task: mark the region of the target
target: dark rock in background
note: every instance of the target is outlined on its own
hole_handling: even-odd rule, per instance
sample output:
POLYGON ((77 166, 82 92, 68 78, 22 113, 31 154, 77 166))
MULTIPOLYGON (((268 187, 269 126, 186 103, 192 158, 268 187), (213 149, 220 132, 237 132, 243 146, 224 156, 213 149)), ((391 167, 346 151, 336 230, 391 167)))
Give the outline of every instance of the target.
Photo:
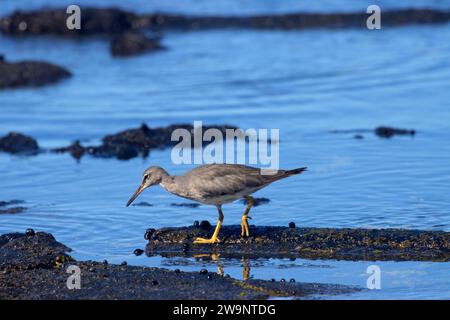
POLYGON ((48 35, 71 36, 91 35, 100 34, 114 34, 123 32, 132 29, 137 20, 137 16, 133 13, 114 8, 89 8, 81 7, 81 29, 77 29, 71 30, 67 28, 66 21, 69 16, 66 12, 66 8, 54 9, 45 9, 25 12, 21 11, 16 11, 10 15, 2 18, 0 21, 0 31, 9 35, 48 35))
POLYGON ((28 86, 40 86, 56 82, 62 79, 70 77, 71 73, 67 70, 59 66, 44 62, 34 61, 27 61, 10 63, 0 60, 0 89, 21 87, 28 86))
POLYGON ((0 137, 0 151, 15 154, 35 154, 39 151, 39 147, 37 141, 31 137, 15 132, 11 132, 4 137, 0 137))
POLYGON ((375 129, 375 134, 380 137, 383 138, 390 138, 395 135, 409 135, 413 136, 417 133, 416 132, 415 130, 407 129, 402 129, 390 127, 380 126, 375 129))
MULTIPOLYGON (((20 35, 24 34, 41 35, 47 34, 63 36, 74 36, 101 34, 111 35, 142 28, 150 28, 154 30, 165 29, 196 30, 227 28, 239 28, 272 30, 289 30, 317 28, 366 28, 367 13, 363 12, 347 13, 298 13, 274 15, 240 16, 193 16, 178 14, 159 13, 138 15, 134 13, 114 8, 103 8, 81 7, 81 30, 69 30, 66 26, 67 13, 66 8, 54 9, 45 9, 25 12, 17 11, 10 15, 2 18, 0 22, 0 31, 9 35, 20 35)), ((445 23, 450 21, 450 12, 430 9, 400 9, 398 10, 385 10, 382 14, 383 26, 398 26, 410 24, 430 24, 445 23)))
POLYGON ((126 32, 117 36, 112 40, 110 49, 113 56, 131 56, 153 51, 165 49, 160 43, 160 38, 150 38, 143 34, 138 32, 126 32))

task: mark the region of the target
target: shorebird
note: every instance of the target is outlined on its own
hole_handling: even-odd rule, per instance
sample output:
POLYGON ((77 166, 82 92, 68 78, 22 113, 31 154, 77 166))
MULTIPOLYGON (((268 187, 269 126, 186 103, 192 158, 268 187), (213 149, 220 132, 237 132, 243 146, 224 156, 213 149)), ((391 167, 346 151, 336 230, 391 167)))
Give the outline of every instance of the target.
POLYGON ((222 205, 243 198, 247 199, 248 204, 244 213, 241 219, 241 235, 248 237, 249 235, 248 215, 254 203, 254 199, 250 195, 261 189, 278 180, 304 172, 306 167, 299 168, 291 170, 279 170, 275 173, 270 175, 262 174, 261 169, 243 165, 227 164, 208 164, 196 168, 180 176, 171 176, 163 168, 156 166, 152 166, 145 170, 143 176, 141 184, 126 204, 127 208, 145 189, 157 184, 172 194, 208 205, 213 205, 217 207, 219 215, 219 219, 214 232, 210 239, 196 238, 194 243, 199 244, 212 244, 220 242, 218 236, 224 217, 222 210, 222 205))

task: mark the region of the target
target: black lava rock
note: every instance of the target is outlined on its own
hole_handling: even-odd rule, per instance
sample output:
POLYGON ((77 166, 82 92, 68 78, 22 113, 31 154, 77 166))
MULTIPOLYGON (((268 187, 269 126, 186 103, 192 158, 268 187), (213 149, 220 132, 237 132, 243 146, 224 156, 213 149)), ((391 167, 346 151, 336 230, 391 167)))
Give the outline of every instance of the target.
POLYGON ((146 230, 144 237, 145 240, 149 240, 153 234, 156 230, 152 228, 150 228, 146 230))
MULTIPOLYGON (((11 132, 5 136, 0 138, 0 151, 6 152, 14 154, 36 154, 39 148, 36 140, 28 136, 15 132, 11 132)), ((0 73, 1 75, 1 70, 0 73)))
POLYGON ((199 221, 194 221, 193 226, 194 228, 198 228, 200 224, 199 221))
POLYGON ((203 220, 202 222, 201 220, 199 227, 204 230, 208 230, 212 228, 212 227, 209 221, 205 220, 203 220))
POLYGON ((143 254, 144 252, 144 250, 140 249, 135 249, 133 252, 134 255, 139 256, 143 254))
POLYGON ((291 278, 290 281, 291 283, 295 283, 296 282, 295 279, 291 278))
POLYGON ((289 222, 289 226, 288 224, 289 228, 296 228, 296 224, 293 222, 289 222))
POLYGON ((165 49, 160 43, 160 38, 150 38, 143 34, 139 32, 125 32, 116 37, 112 40, 110 49, 113 56, 129 56, 141 54, 147 52, 157 51, 158 50, 165 49))
POLYGON ((405 129, 401 129, 397 128, 380 126, 375 129, 375 134, 380 137, 383 138, 390 138, 395 135, 415 135, 416 131, 415 130, 405 129))
POLYGON ((28 236, 33 236, 35 235, 35 231, 32 229, 30 228, 26 230, 25 234, 28 236))
POLYGON ((199 273, 203 275, 204 275, 208 274, 208 270, 206 269, 201 269, 199 273))
POLYGON ((73 158, 77 159, 81 159, 85 152, 85 148, 81 145, 79 140, 78 140, 74 142, 74 143, 67 147, 53 149, 54 152, 61 153, 66 153, 66 152, 70 153, 73 158))
POLYGON ((115 34, 129 30, 138 22, 135 14, 114 8, 95 8, 82 6, 81 15, 82 25, 81 29, 69 29, 66 25, 66 21, 68 16, 65 8, 45 9, 23 12, 25 11, 16 11, 9 16, 3 17, 0 21, 0 31, 9 35, 54 35, 72 37, 87 36, 97 34, 101 35, 110 34, 115 34))
POLYGON ((67 70, 59 66, 45 62, 31 61, 27 61, 11 63, 0 61, 0 89, 33 86, 31 87, 41 86, 59 81, 59 80, 70 77, 71 73, 67 70))

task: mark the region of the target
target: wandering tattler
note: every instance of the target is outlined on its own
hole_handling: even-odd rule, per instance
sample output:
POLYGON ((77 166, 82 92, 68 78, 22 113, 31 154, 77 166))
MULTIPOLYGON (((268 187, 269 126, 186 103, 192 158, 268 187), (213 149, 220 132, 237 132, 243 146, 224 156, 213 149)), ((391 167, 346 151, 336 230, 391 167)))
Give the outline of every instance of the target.
POLYGON ((214 205, 218 208, 219 219, 213 235, 210 239, 198 238, 193 243, 204 244, 211 244, 219 242, 218 236, 224 217, 222 210, 222 205, 245 197, 249 203, 242 217, 241 222, 242 236, 249 236, 249 228, 247 219, 250 209, 254 203, 254 199, 250 195, 273 182, 305 171, 306 167, 290 170, 279 170, 272 174, 262 174, 262 169, 242 165, 228 164, 210 164, 197 167, 181 176, 170 176, 163 168, 155 166, 150 167, 144 172, 142 181, 139 187, 127 203, 127 207, 136 199, 143 190, 153 185, 158 184, 166 190, 178 196, 209 205, 214 205))

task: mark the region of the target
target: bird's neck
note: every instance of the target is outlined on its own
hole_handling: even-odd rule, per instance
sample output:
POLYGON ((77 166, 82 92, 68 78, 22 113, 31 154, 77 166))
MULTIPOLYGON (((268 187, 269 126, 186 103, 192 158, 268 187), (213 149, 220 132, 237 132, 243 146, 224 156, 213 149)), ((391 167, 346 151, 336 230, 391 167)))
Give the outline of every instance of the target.
POLYGON ((175 185, 174 178, 176 177, 168 175, 167 176, 163 176, 161 182, 160 181, 160 186, 164 188, 166 190, 170 192, 171 192, 173 188, 175 185))

